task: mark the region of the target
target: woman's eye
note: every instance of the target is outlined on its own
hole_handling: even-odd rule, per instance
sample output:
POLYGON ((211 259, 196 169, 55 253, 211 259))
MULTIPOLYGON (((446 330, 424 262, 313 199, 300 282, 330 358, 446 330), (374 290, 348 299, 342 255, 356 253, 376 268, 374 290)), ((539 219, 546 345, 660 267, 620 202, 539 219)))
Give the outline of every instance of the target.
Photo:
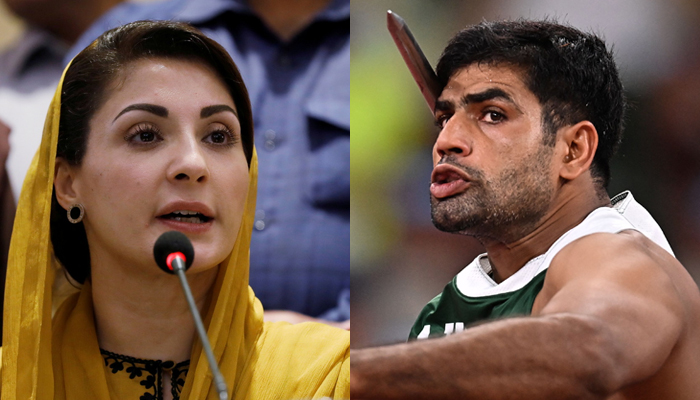
POLYGON ((126 141, 138 144, 149 144, 157 142, 161 140, 160 132, 157 127, 149 124, 140 124, 126 137, 126 141))
POLYGON ((207 135, 203 140, 211 144, 229 146, 235 145, 237 143, 237 139, 235 135, 227 128, 222 127, 218 128, 207 135))
POLYGON ((211 141, 214 143, 220 144, 225 142, 227 138, 225 134, 219 131, 215 132, 214 131, 211 135, 211 141))
POLYGON ((146 132, 141 132, 138 136, 139 140, 143 142, 150 142, 154 140, 155 140, 155 133, 153 132, 148 131, 146 132))

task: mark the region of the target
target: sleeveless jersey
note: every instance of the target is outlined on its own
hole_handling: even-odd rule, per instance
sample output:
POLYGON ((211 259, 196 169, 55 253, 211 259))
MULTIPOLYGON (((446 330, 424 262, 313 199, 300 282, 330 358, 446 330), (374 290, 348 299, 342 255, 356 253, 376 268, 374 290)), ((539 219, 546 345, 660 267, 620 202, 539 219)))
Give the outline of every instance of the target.
POLYGON ((595 233, 618 233, 625 230, 637 230, 673 255, 672 251, 661 229, 648 212, 635 200, 630 192, 626 191, 611 199, 612 207, 601 207, 594 210, 578 225, 565 233, 544 253, 530 260, 514 274, 498 285, 490 276, 491 266, 486 254, 481 254, 465 268, 444 288, 443 292, 428 303, 420 313, 409 335, 409 340, 443 336, 462 331, 468 326, 477 322, 512 316, 524 316, 530 314, 536 297, 542 288, 548 267, 553 259, 565 246, 582 237, 595 233))

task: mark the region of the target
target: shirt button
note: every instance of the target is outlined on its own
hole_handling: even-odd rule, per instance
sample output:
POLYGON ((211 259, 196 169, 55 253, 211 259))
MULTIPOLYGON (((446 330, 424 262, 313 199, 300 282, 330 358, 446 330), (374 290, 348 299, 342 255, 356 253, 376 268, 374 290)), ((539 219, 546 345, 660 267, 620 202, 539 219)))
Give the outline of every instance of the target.
POLYGON ((260 231, 264 230, 266 225, 265 220, 265 211, 263 210, 257 210, 255 214, 255 218, 256 220, 254 224, 254 226, 256 230, 260 231))
POLYGON ((278 65, 282 67, 287 67, 291 66, 292 63, 291 58, 288 54, 282 53, 278 55, 277 60, 278 65))
POLYGON ((276 147, 276 132, 273 130, 269 129, 265 131, 264 136, 265 139, 264 144, 264 148, 268 151, 273 151, 276 147))

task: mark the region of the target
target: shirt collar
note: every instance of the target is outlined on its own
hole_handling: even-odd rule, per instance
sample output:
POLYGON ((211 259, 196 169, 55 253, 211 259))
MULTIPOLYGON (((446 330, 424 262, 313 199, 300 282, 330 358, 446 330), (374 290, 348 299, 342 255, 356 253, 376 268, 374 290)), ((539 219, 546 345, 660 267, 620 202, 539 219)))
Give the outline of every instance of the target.
POLYGON ((345 20, 350 18, 350 0, 332 0, 329 5, 322 12, 317 15, 316 20, 337 21, 345 20))
MULTIPOLYGON (((199 0, 197 1, 186 1, 175 17, 176 20, 187 21, 196 24, 206 22, 227 11, 236 13, 253 15, 254 13, 248 4, 246 0, 199 0)), ((350 18, 350 0, 332 0, 328 6, 315 17, 314 21, 338 21, 345 20, 350 18)))
POLYGON ((210 20, 219 15, 227 11, 231 11, 236 13, 249 14, 254 14, 245 0, 200 0, 198 1, 186 1, 183 8, 177 13, 176 18, 178 20, 190 22, 194 24, 203 23, 210 20))

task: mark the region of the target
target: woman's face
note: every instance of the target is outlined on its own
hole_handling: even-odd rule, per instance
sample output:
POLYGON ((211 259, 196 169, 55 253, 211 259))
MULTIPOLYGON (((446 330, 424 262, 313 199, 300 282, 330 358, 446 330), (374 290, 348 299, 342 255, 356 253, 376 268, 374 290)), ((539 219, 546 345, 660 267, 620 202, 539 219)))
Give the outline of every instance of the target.
POLYGON ((242 147, 241 130, 234 103, 225 85, 210 67, 193 61, 149 59, 132 62, 107 90, 105 103, 95 114, 91 121, 86 153, 80 167, 71 167, 70 191, 85 208, 84 222, 93 266, 100 263, 136 265, 149 271, 158 271, 152 256, 154 242, 164 232, 174 230, 182 231, 193 243, 196 255, 192 271, 205 269, 219 264, 231 252, 241 222, 249 179, 247 162, 242 147))

